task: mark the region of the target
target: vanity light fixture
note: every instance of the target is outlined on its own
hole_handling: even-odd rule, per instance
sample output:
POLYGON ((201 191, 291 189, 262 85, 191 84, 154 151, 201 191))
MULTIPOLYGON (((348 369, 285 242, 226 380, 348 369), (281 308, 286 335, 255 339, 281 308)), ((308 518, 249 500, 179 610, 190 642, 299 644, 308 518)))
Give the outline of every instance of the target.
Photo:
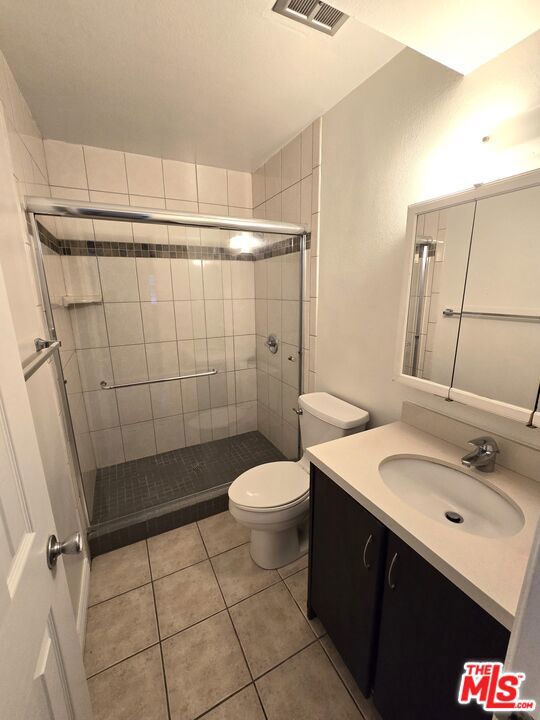
POLYGON ((493 128, 481 138, 481 143, 489 143, 495 145, 500 148, 507 148, 528 143, 537 143, 540 138, 540 106, 536 107, 508 118, 493 128))

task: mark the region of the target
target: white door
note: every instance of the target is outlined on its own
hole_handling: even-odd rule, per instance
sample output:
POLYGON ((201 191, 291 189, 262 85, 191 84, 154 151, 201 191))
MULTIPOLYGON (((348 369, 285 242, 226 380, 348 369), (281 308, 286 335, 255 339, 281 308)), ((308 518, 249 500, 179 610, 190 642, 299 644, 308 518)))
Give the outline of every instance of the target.
POLYGON ((24 380, 3 276, 0 268, 0 326, 3 335, 0 353, 0 717, 12 720, 90 720, 92 715, 80 646, 61 557, 53 571, 47 569, 46 548, 49 535, 55 533, 53 516, 24 380))

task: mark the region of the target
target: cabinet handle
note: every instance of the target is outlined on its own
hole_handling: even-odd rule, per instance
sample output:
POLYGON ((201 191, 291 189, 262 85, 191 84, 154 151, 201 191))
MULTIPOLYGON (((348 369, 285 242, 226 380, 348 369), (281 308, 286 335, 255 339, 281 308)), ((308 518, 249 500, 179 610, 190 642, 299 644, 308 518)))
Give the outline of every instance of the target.
POLYGON ((367 562, 367 550, 373 539, 373 538, 372 534, 370 534, 365 544, 364 550, 363 553, 363 562, 364 566, 368 571, 371 567, 371 563, 367 562))
POLYGON ((398 553, 395 553, 391 562, 388 573, 388 583, 390 590, 394 590, 396 586, 394 582, 392 580, 392 573, 393 569, 398 557, 398 553))

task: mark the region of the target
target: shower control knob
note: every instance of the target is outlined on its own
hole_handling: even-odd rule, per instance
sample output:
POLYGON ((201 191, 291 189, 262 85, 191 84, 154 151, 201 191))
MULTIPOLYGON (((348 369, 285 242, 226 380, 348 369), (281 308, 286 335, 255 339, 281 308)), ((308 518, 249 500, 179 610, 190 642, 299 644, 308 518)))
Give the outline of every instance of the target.
POLYGON ((269 335, 266 341, 265 340, 265 344, 268 349, 272 354, 276 354, 278 351, 279 344, 277 338, 273 335, 269 335))
POLYGON ((47 545, 47 564, 50 569, 54 568, 60 555, 65 554, 77 554, 81 552, 83 547, 81 533, 77 532, 69 537, 63 542, 58 541, 54 534, 50 536, 47 545))

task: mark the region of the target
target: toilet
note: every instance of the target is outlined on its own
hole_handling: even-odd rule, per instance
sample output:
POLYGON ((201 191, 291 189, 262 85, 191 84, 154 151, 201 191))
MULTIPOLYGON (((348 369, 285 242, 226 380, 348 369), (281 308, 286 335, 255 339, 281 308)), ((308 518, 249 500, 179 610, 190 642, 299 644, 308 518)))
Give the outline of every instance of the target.
POLYGON ((238 523, 251 529, 250 554, 255 563, 266 570, 284 566, 301 556, 307 549, 307 521, 309 505, 309 462, 305 455, 305 448, 364 430, 369 418, 368 412, 324 392, 316 392, 299 396, 300 422, 303 456, 298 462, 286 461, 267 463, 248 470, 235 479, 229 488, 229 510, 238 523))

